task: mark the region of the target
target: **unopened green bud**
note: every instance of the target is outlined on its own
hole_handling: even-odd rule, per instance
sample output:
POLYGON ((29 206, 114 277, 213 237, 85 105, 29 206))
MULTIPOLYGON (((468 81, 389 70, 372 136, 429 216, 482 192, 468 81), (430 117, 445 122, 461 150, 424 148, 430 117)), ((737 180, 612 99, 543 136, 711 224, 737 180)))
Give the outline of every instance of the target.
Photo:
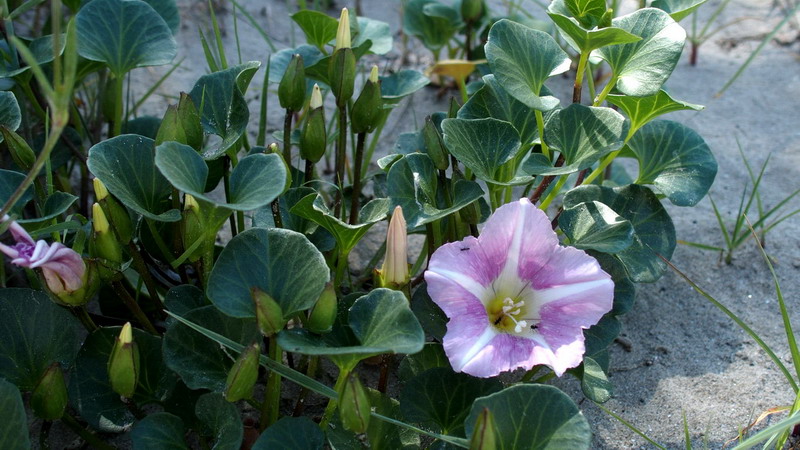
POLYGON ((461 13, 462 19, 466 22, 473 22, 478 19, 479 19, 482 14, 484 9, 483 0, 462 0, 461 7, 461 13))
POLYGON ((612 20, 614 17, 614 11, 612 8, 608 8, 601 18, 599 26, 601 28, 611 27, 612 25, 612 20))
POLYGON ((378 78, 378 70, 377 66, 373 66, 371 74, 362 91, 351 110, 351 125, 353 133, 370 133, 376 129, 381 119, 383 110, 383 102, 381 92, 380 81, 378 78))
POLYGON ((68 402, 67 390, 62 372, 59 363, 54 363, 46 369, 46 370, 32 393, 30 400, 31 409, 38 418, 50 421, 60 419, 63 415, 68 402))
POLYGON ((394 211, 388 227, 386 242, 386 256, 382 267, 379 272, 380 282, 381 286, 393 289, 398 289, 404 287, 408 282, 410 277, 408 264, 407 225, 401 207, 397 206, 394 211))
POLYGON ((335 51, 340 49, 347 48, 351 48, 351 40, 350 27, 349 12, 347 8, 343 8, 341 12, 337 30, 335 49, 335 51))
POLYGON ((234 402, 252 397, 254 388, 258 375, 260 348, 258 342, 254 342, 243 350, 228 373, 225 389, 223 393, 226 400, 230 402, 234 402))
POLYGON ((333 286, 330 282, 325 288, 311 311, 305 324, 305 328, 314 333, 324 333, 330 331, 336 318, 338 306, 338 300, 333 286))
POLYGON ((256 319, 260 332, 266 337, 272 336, 284 328, 286 323, 280 305, 268 294, 258 288, 251 288, 251 296, 255 305, 256 315, 256 319))
POLYGON ((493 450, 497 448, 496 441, 496 429, 494 423, 493 416, 488 408, 484 408, 477 418, 470 441, 469 450, 493 450))
POLYGON ((279 84, 278 91, 279 103, 282 108, 292 111, 299 111, 303 106, 305 102, 306 85, 305 70, 302 56, 294 53, 279 84))
POLYGON ((480 221, 481 217, 480 205, 477 200, 463 208, 458 211, 463 222, 473 225, 477 225, 480 221))
POLYGON ((356 70, 356 59, 352 50, 349 47, 340 49, 335 51, 329 62, 329 78, 331 90, 335 97, 337 107, 341 108, 346 105, 353 95, 356 70))
POLYGON ((327 135, 325 125, 325 116, 319 87, 315 83, 312 93, 311 100, 307 114, 305 123, 301 132, 300 149, 300 154, 303 159, 309 160, 314 163, 318 162, 324 155, 327 145, 327 135))
POLYGON ((277 143, 272 142, 267 148, 267 152, 265 153, 274 153, 279 154, 281 153, 277 143))
POLYGON ((140 367, 139 352, 137 345, 133 338, 132 328, 129 322, 123 326, 118 338, 117 337, 108 362, 108 374, 112 389, 122 397, 129 398, 133 396, 137 386, 140 367))
POLYGON ((461 106, 455 97, 451 97, 448 111, 447 118, 457 118, 458 111, 460 110, 461 106))
POLYGON ((350 373, 339 394, 339 411, 342 424, 344 428, 355 433, 365 433, 369 424, 371 410, 368 393, 360 381, 355 373, 350 373))
POLYGON ((133 224, 126 208, 119 203, 114 197, 110 195, 105 186, 99 178, 94 178, 93 182, 96 201, 102 206, 105 213, 117 234, 120 244, 127 245, 133 237, 133 224))
POLYGON ((430 116, 427 116, 425 120, 425 124, 422 131, 423 135, 423 140, 427 150, 428 155, 431 159, 435 167, 440 170, 446 170, 449 166, 449 162, 448 153, 440 133, 437 129, 430 116))
POLYGON ((191 262, 195 262, 202 258, 204 250, 203 244, 196 244, 198 240, 205 239, 206 229, 201 206, 193 196, 186 194, 184 198, 183 223, 183 232, 182 236, 184 248, 188 249, 196 245, 196 249, 191 253, 187 259, 191 262))
POLYGON ((182 92, 178 105, 172 105, 168 107, 160 126, 155 140, 157 146, 166 141, 173 141, 188 145, 198 151, 202 148, 203 132, 200 117, 190 96, 182 92))
POLYGON ((0 126, 0 130, 9 149, 12 158, 15 164, 25 171, 29 171, 33 166, 36 159, 36 155, 24 139, 12 130, 4 126, 0 126))
POLYGON ((103 209, 98 203, 94 203, 92 207, 93 220, 92 225, 93 231, 91 244, 92 248, 92 253, 96 256, 114 263, 121 264, 123 261, 123 255, 122 248, 111 228, 107 218, 103 209))

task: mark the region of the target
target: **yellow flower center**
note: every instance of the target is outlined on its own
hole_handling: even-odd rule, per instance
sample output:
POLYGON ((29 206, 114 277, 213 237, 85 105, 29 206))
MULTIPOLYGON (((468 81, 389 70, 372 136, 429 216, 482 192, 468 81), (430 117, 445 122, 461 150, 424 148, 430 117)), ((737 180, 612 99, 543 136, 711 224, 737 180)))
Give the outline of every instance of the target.
POLYGON ((527 308, 524 300, 517 298, 513 298, 506 296, 498 296, 487 305, 488 320, 499 330, 508 333, 521 333, 528 330, 529 322, 525 318, 527 308))

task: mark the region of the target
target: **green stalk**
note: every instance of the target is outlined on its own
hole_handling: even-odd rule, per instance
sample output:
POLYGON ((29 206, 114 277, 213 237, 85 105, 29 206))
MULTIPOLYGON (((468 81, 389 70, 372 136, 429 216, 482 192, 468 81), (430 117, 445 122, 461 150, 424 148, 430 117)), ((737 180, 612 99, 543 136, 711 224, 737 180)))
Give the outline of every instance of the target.
POLYGON ((366 137, 366 133, 358 133, 356 140, 356 151, 353 165, 354 169, 353 182, 351 200, 351 205, 349 221, 350 225, 356 225, 358 222, 362 179, 362 163, 364 151, 364 146, 366 137))
POLYGON ((590 54, 586 52, 582 52, 580 55, 577 70, 576 77, 573 88, 573 96, 572 103, 581 103, 583 77, 585 70, 589 55, 590 54))
POLYGON ((338 135, 335 152, 335 181, 338 189, 335 197, 334 216, 344 220, 343 195, 344 184, 346 147, 347 143, 347 112, 346 105, 339 108, 338 135))
MULTIPOLYGON (((326 407, 322 418, 320 422, 320 427, 325 430, 333 415, 333 414, 337 408, 338 404, 337 398, 331 397, 326 407)), ((335 392, 340 392, 349 375, 351 370, 344 368, 340 368, 340 371, 334 387, 335 392)))
POLYGON ((586 185, 590 184, 599 176, 603 173, 605 169, 619 154, 622 151, 620 150, 613 152, 609 154, 600 162, 599 166, 595 169, 583 180, 582 185, 586 185))
POLYGON ((164 306, 160 299, 155 282, 150 274, 145 262, 137 246, 132 241, 128 243, 129 254, 132 256, 132 263, 135 269, 143 280, 149 295, 160 311, 164 311, 164 306))
POLYGON ((535 110, 535 114, 537 125, 538 132, 540 139, 541 150, 543 155, 549 159, 550 159, 550 154, 549 149, 545 142, 544 137, 544 127, 543 114, 540 110, 535 110))
POLYGON ((117 76, 115 80, 114 91, 115 103, 114 112, 112 137, 120 135, 122 130, 123 112, 123 94, 124 76, 117 76))
POLYGON ((595 100, 593 104, 596 107, 601 105, 607 96, 611 91, 615 85, 617 81, 617 76, 615 73, 595 100))
POLYGON ((567 180, 568 176, 561 176, 551 191, 548 195, 542 202, 539 206, 540 209, 545 210, 556 197, 560 192, 562 188, 567 180))
POLYGON ((386 124, 391 110, 383 110, 381 114, 381 118, 376 129, 373 134, 370 144, 367 150, 366 155, 362 163, 362 173, 367 173, 370 164, 379 139, 386 124))
POLYGON ((283 137, 283 157, 287 165, 291 168, 292 163, 291 144, 291 133, 293 116, 294 112, 290 109, 286 109, 284 120, 283 137))
MULTIPOLYGON (((266 387, 265 398, 262 406, 260 426, 259 427, 262 432, 269 426, 273 424, 277 421, 279 414, 281 394, 281 376, 273 371, 269 371, 266 387)), ((270 358, 275 361, 283 361, 283 353, 281 349, 278 345, 276 336, 273 336, 268 339, 269 343, 268 352, 270 358)))
POLYGON ((157 336, 161 335, 160 334, 146 315, 134 298, 130 296, 130 295, 120 281, 115 281, 111 283, 117 294, 142 327, 152 334, 157 336))
POLYGON ((100 328, 95 324, 84 305, 76 307, 69 310, 75 315, 90 334, 100 328))
POLYGON ((62 416, 61 421, 89 445, 95 449, 100 450, 116 450, 116 448, 104 442, 93 433, 87 430, 77 422, 77 420, 67 413, 62 416))

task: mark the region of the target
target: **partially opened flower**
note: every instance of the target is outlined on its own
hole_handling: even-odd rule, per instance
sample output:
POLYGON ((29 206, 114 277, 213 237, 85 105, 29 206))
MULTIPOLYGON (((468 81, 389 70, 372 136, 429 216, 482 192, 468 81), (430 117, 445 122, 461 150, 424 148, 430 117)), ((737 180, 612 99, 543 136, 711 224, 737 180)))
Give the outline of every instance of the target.
POLYGON ((529 369, 538 364, 548 365, 559 377, 568 369, 580 365, 585 350, 582 330, 595 324, 612 308, 614 284, 595 259, 578 249, 560 246, 547 216, 524 198, 518 202, 502 206, 490 217, 478 238, 468 237, 462 241, 443 245, 432 256, 425 276, 430 296, 450 319, 443 343, 445 351, 454 370, 481 377, 488 377, 519 368, 529 369))
MULTIPOLYGON (((80 255, 73 250, 60 243, 48 244, 45 240, 34 241, 30 235, 16 222, 12 221, 8 228, 16 243, 10 246, 0 243, 0 251, 10 258, 13 264, 30 269, 41 269, 49 289, 56 295, 69 294, 78 291, 85 283, 86 266, 80 255)), ((8 221, 9 217, 5 216, 3 221, 8 221)))

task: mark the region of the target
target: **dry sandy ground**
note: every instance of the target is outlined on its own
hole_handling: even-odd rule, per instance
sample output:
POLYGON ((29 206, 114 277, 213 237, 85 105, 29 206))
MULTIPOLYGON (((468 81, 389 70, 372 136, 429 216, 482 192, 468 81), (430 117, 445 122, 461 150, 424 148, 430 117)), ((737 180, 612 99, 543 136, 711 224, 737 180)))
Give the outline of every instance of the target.
MULTIPOLYGON (((659 282, 639 287, 635 308, 622 319, 622 335, 631 347, 613 345, 611 379, 615 386, 615 397, 605 405, 668 448, 683 447, 682 417, 685 413, 695 447, 720 448, 761 412, 793 402, 792 389, 756 344, 720 311, 697 294, 674 273, 667 273, 659 282)), ((772 155, 761 190, 765 206, 775 205, 786 193, 800 187, 800 70, 797 22, 789 24, 779 36, 786 45, 770 43, 743 76, 721 98, 714 95, 782 16, 768 0, 734 0, 717 21, 722 24, 744 16, 755 18, 725 29, 701 47, 699 65, 691 67, 685 54, 668 85, 674 98, 706 105, 705 111, 676 113, 668 118, 689 124, 705 138, 719 161, 719 174, 711 191, 725 218, 732 221, 743 188, 748 179, 738 151, 737 138, 753 166, 759 166, 768 155, 772 155)), ((717 254, 679 244, 673 259, 676 265, 748 323, 792 369, 770 273, 752 241, 740 248, 732 265, 719 264, 717 254)), ((195 0, 180 0, 183 23, 178 39, 184 63, 159 91, 170 96, 187 90, 206 69, 196 29, 209 26, 206 3, 195 0)), ((776 260, 776 269, 790 310, 796 319, 800 310, 800 215, 778 226, 767 237, 767 250, 776 260)), ((620 449, 649 448, 644 440, 582 398, 575 380, 567 379, 556 383, 579 401, 595 432, 594 448, 620 449)), ((707 198, 694 209, 669 207, 680 239, 722 246, 723 239, 707 198)), ((383 152, 392 145, 397 133, 413 130, 426 114, 446 108, 432 87, 419 93, 394 114, 385 134, 383 152)), ((285 2, 253 0, 240 2, 270 33, 278 49, 292 46, 285 2)), ((241 17, 238 23, 242 60, 265 60, 270 49, 241 17)), ((390 23, 394 32, 400 29, 399 0, 364 0, 365 15, 390 23)), ((229 58, 236 60, 232 6, 226 5, 221 15, 229 58)), ((257 75, 251 88, 251 124, 255 125, 261 75, 257 75)), ((431 57, 412 40, 411 62, 422 67, 431 57)), ((270 124, 273 129, 280 127, 282 116, 276 104, 270 106, 270 124)), ((136 73, 137 83, 147 84, 161 69, 136 73)), ((720 0, 711 0, 700 9, 700 18, 707 18, 720 0)), ((396 38, 396 50, 389 54, 395 66, 403 44, 396 38)), ((163 114, 163 104, 150 103, 151 113, 163 114)), ((531 0, 527 1, 529 11, 539 9, 531 0)), ((787 210, 800 207, 796 199, 787 210)))

